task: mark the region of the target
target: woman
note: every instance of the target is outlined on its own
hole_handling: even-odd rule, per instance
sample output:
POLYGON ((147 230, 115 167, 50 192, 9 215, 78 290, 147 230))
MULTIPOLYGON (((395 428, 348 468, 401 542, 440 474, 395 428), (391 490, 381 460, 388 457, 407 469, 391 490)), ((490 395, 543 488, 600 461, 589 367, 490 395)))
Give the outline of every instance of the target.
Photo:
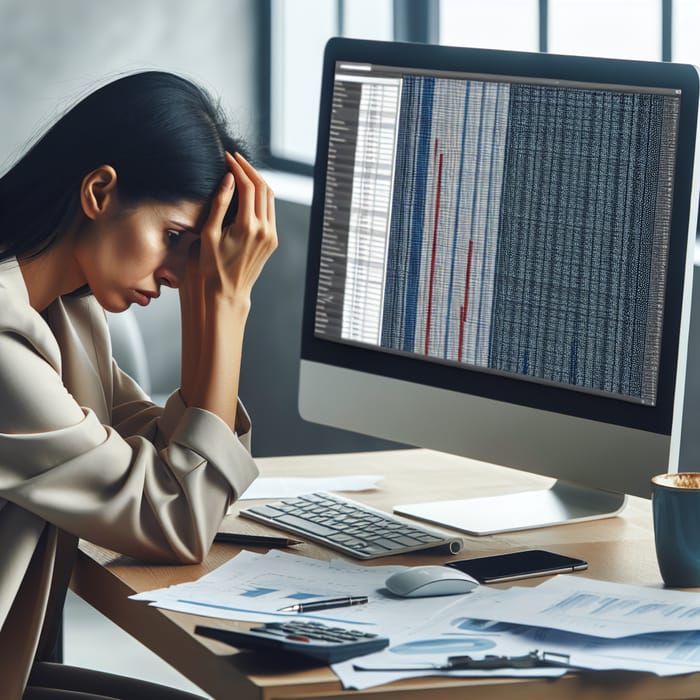
POLYGON ((40 662, 52 647, 78 537, 142 560, 191 563, 202 561, 229 505, 258 474, 249 452, 250 422, 237 399, 242 343, 252 287, 277 242, 273 195, 228 134, 220 113, 201 90, 179 76, 147 71, 119 79, 89 95, 66 114, 0 180, 0 543, 0 674, 3 698, 180 697, 178 693, 124 680, 118 690, 95 674, 40 662), (162 285, 179 288, 182 326, 181 385, 162 409, 152 404, 140 389, 113 361, 103 308, 115 313, 157 297, 162 285))

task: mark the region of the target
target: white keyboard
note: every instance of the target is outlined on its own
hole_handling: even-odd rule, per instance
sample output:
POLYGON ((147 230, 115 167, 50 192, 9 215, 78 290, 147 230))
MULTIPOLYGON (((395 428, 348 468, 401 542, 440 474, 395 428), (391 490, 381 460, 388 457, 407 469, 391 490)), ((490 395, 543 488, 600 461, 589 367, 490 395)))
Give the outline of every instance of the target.
POLYGON ((307 538, 359 559, 368 559, 438 547, 446 547, 452 554, 462 550, 462 540, 428 528, 405 519, 330 493, 318 492, 265 505, 248 507, 240 510, 240 515, 307 538))

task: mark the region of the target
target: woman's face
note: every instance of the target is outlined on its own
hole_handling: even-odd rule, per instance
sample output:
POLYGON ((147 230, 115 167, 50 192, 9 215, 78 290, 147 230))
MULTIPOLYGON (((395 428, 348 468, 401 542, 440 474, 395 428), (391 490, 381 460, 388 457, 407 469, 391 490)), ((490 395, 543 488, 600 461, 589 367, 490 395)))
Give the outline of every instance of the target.
POLYGON ((197 238, 204 208, 204 204, 186 201, 170 204, 148 203, 126 208, 120 206, 117 200, 112 200, 107 210, 97 219, 89 223, 88 228, 79 238, 75 250, 76 261, 87 283, 95 297, 106 310, 113 312, 123 311, 134 303, 146 306, 152 298, 159 296, 161 285, 177 288, 181 284, 190 247, 197 238))

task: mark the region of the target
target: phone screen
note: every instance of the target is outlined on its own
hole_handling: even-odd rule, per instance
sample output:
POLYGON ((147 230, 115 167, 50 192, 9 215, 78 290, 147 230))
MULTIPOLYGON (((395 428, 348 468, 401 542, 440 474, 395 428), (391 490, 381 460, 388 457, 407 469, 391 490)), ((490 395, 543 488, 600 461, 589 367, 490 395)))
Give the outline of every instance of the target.
POLYGON ((467 573, 481 583, 491 583, 499 581, 506 581, 582 570, 587 568, 587 561, 543 550, 527 550, 511 553, 449 562, 446 565, 467 573))

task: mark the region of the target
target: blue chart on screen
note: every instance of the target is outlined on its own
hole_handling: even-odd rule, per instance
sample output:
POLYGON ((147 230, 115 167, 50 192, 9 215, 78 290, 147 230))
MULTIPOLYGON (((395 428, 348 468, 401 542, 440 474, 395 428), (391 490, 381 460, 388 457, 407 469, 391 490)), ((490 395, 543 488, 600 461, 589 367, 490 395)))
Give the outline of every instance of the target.
POLYGON ((390 648, 390 652, 398 654, 437 654, 444 653, 448 654, 457 653, 466 653, 483 651, 494 648, 497 645, 491 639, 482 638, 458 637, 460 638, 441 638, 413 641, 398 645, 390 648))

